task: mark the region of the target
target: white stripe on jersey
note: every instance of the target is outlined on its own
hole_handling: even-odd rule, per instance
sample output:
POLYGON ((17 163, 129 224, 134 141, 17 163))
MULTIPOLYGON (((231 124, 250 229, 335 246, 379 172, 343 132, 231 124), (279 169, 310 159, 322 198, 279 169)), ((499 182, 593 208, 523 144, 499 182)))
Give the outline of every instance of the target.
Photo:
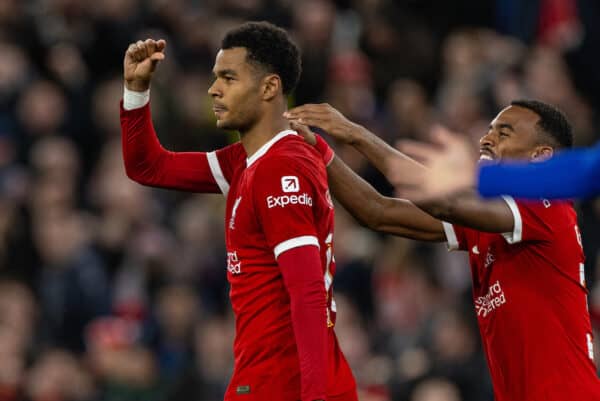
POLYGON ((221 169, 217 156, 215 151, 206 153, 209 165, 209 166, 213 176, 223 195, 227 196, 229 189, 229 185, 221 169))
POLYGON ((459 245, 456 234, 452 225, 452 224, 446 222, 442 222, 444 231, 446 236, 448 250, 450 251, 457 250, 459 249, 459 245))
POLYGON ((299 247, 308 245, 312 245, 316 246, 320 249, 319 243, 317 237, 309 235, 301 236, 297 237, 284 241, 277 245, 274 249, 275 259, 282 253, 288 250, 299 247))
POLYGON ((501 196, 505 201, 509 207, 513 215, 514 221, 514 227, 512 232, 504 233, 502 235, 509 244, 514 244, 518 243, 522 241, 522 218, 518 207, 514 199, 510 196, 501 196))

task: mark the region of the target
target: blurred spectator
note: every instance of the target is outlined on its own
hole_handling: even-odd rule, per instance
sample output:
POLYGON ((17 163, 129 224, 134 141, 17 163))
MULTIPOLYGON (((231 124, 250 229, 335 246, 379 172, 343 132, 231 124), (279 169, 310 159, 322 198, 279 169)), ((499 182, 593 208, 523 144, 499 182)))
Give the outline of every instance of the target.
POLYGON ((66 347, 75 351, 83 351, 83 328, 94 318, 110 312, 110 292, 105 270, 99 257, 90 247, 83 214, 72 211, 62 213, 42 215, 34 226, 34 240, 40 253, 43 265, 40 273, 38 286, 43 312, 43 335, 50 344, 66 347))
POLYGON ((462 400, 456 387, 450 381, 443 379, 428 379, 419 384, 414 391, 411 401, 460 401, 462 400))

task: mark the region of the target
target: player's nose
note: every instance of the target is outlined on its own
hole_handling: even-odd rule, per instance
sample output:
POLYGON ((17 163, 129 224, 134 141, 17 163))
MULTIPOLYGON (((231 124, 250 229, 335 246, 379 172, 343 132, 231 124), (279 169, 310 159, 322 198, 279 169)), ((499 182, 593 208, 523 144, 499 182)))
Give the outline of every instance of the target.
POLYGON ((208 94, 212 97, 219 97, 221 96, 221 92, 218 87, 217 80, 215 80, 212 85, 208 88, 208 94))
POLYGON ((487 147, 492 148, 494 145, 493 131, 492 133, 491 129, 488 133, 481 137, 479 143, 481 147, 487 147))

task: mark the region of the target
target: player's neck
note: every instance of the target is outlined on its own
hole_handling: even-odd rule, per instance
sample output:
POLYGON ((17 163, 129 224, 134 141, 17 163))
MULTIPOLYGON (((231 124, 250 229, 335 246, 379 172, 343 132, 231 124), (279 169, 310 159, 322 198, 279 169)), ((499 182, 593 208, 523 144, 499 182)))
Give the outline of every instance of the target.
POLYGON ((269 113, 265 113, 262 119, 260 120, 248 130, 244 132, 240 132, 241 141, 248 157, 250 157, 277 134, 290 128, 289 122, 282 115, 285 110, 280 111, 279 110, 269 113))

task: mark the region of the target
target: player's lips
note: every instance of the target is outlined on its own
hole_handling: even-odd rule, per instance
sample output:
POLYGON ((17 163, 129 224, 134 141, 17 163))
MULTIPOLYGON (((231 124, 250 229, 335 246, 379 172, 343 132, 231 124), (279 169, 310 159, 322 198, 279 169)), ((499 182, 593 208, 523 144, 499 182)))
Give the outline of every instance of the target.
POLYGON ((221 114, 227 111, 227 108, 222 105, 216 104, 213 105, 213 110, 214 114, 218 117, 221 114))
POLYGON ((486 148, 481 148, 480 151, 480 160, 495 160, 495 154, 490 150, 486 148))

